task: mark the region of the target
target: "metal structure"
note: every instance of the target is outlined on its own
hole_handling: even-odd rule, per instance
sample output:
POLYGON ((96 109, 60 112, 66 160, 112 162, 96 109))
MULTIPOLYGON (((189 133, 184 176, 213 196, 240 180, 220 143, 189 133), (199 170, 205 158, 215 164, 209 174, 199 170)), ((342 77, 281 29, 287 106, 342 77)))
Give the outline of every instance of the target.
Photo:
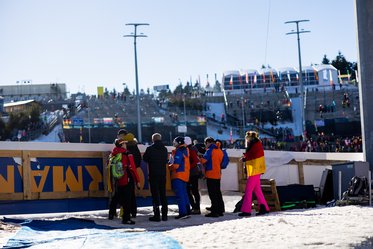
POLYGON ((135 66, 135 70, 136 86, 136 90, 137 110, 137 129, 138 131, 137 138, 139 142, 142 142, 141 120, 140 107, 140 99, 139 88, 138 75, 137 56, 137 52, 136 41, 137 37, 146 37, 148 36, 142 34, 137 34, 137 28, 138 26, 149 25, 148 23, 127 23, 126 25, 135 27, 134 28, 134 32, 130 35, 125 35, 122 37, 133 37, 134 39, 134 48, 135 66))
POLYGON ((296 25, 296 31, 294 31, 286 33, 286 35, 298 34, 297 35, 298 48, 299 68, 299 78, 300 92, 301 112, 302 131, 302 135, 304 133, 305 129, 304 110, 305 106, 304 101, 304 93, 302 69, 301 57, 300 40, 299 34, 302 33, 310 33, 310 31, 304 31, 303 28, 300 32, 299 29, 299 23, 302 22, 307 22, 310 20, 296 20, 292 21, 288 21, 284 23, 286 24, 295 23, 296 25))

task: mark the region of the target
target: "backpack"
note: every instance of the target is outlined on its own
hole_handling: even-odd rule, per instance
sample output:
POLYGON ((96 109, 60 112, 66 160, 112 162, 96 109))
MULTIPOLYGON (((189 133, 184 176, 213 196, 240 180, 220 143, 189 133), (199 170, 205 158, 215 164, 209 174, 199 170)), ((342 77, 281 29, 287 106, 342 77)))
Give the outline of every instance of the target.
POLYGON ((221 167, 221 169, 226 169, 229 163, 229 159, 226 149, 222 149, 223 154, 223 158, 220 165, 221 167))
POLYGON ((109 159, 109 169, 114 179, 118 179, 121 178, 124 174, 123 166, 122 161, 122 153, 119 153, 114 156, 110 156, 109 159))
POLYGON ((368 182, 366 177, 361 177, 355 176, 351 179, 349 187, 347 191, 347 195, 350 196, 363 196, 367 195, 368 186, 368 182))

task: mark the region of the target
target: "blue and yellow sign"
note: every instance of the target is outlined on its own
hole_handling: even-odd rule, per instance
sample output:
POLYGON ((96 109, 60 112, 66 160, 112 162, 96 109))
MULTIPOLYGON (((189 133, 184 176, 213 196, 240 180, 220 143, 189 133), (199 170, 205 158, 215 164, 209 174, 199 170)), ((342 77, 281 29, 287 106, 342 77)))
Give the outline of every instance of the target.
MULTIPOLYGON (((30 163, 31 192, 54 192, 95 191, 104 190, 103 175, 103 164, 101 158, 34 158, 30 163)), ((0 160, 0 193, 12 193, 23 192, 23 166, 18 163, 19 158, 7 157, 2 157, 0 160)))

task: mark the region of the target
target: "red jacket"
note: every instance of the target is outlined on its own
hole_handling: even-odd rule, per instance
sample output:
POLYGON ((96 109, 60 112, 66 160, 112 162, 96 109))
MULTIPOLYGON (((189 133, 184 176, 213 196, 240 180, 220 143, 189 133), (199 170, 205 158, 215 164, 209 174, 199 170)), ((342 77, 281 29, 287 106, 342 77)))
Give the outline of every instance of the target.
POLYGON ((121 147, 115 147, 112 152, 112 155, 115 155, 119 153, 122 153, 122 162, 124 174, 117 182, 119 187, 120 186, 124 186, 128 185, 129 181, 129 177, 132 177, 134 183, 138 183, 140 180, 139 176, 136 169, 136 164, 135 166, 133 155, 128 153, 128 151, 121 147), (131 174, 130 176, 127 174, 131 174))
POLYGON ((247 172, 247 176, 252 176, 260 174, 264 174, 266 171, 266 165, 265 163, 264 152, 262 144, 260 140, 258 140, 246 149, 243 160, 245 163, 247 172))

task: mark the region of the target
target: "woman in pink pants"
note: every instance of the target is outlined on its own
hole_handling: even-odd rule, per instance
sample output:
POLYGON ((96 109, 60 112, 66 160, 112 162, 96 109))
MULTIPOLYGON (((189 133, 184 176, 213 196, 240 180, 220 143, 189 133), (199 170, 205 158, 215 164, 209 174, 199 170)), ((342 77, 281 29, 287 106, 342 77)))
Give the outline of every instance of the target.
POLYGON ((246 147, 246 151, 243 156, 240 160, 245 163, 248 178, 247 180, 244 199, 239 216, 251 216, 252 198, 253 192, 256 196, 258 201, 259 211, 256 215, 261 215, 265 214, 269 212, 269 208, 262 191, 260 183, 260 178, 261 174, 265 173, 266 168, 264 156, 264 152, 262 144, 258 137, 258 133, 254 131, 247 131, 245 137, 246 147))

